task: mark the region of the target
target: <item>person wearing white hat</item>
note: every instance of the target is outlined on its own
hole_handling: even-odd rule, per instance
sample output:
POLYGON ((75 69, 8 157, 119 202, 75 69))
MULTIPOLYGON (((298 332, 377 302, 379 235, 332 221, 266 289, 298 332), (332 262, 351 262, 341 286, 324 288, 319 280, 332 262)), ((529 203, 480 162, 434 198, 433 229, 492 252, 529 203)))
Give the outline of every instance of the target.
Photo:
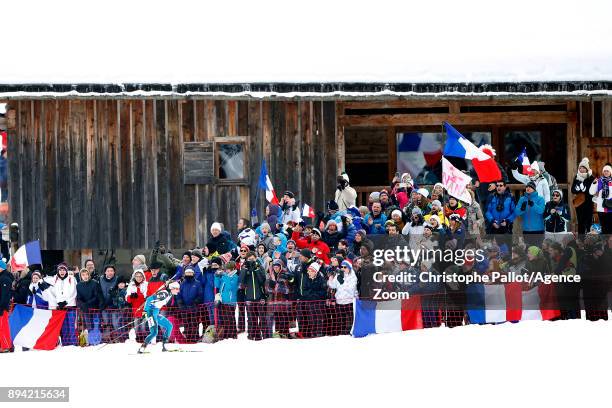
POLYGON ((344 171, 337 179, 337 187, 335 193, 335 201, 338 205, 340 211, 346 211, 348 208, 356 205, 357 194, 355 189, 350 186, 349 181, 349 177, 344 171))
POLYGON ((525 185, 527 185, 530 181, 534 182, 536 187, 535 189, 539 196, 544 198, 545 203, 547 203, 551 200, 550 187, 548 182, 542 175, 541 170, 539 166, 537 161, 534 161, 531 166, 531 173, 527 175, 520 174, 517 168, 512 169, 512 173, 515 179, 525 185))
POLYGON ((589 189, 590 194, 594 196, 594 200, 597 206, 596 210, 598 214, 599 219, 602 229, 602 234, 612 234, 612 166, 610 163, 606 163, 602 170, 601 176, 593 181, 589 189))
POLYGON ((578 234, 585 234, 589 232, 591 227, 593 216, 593 196, 590 192, 590 187, 594 180, 593 174, 589 164, 589 159, 585 157, 580 162, 578 166, 577 172, 572 184, 571 191, 574 196, 572 204, 576 211, 578 226, 578 234))

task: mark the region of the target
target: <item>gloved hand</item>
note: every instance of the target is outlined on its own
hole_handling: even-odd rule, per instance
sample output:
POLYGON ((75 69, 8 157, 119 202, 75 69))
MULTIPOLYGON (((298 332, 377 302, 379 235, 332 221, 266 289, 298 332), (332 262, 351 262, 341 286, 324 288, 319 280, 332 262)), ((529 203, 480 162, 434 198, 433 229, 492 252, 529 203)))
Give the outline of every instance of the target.
POLYGON ((340 284, 343 284, 344 282, 344 272, 343 274, 342 272, 337 274, 337 279, 340 284))
POLYGON ((134 299, 138 298, 138 294, 135 292, 131 294, 130 293, 130 298, 134 299))
POLYGON ((525 211, 526 210, 526 206, 528 204, 525 202, 523 202, 520 208, 521 208, 521 211, 525 211))
POLYGON ((61 302, 57 302, 59 303, 57 305, 58 309, 62 309, 66 308, 67 304, 66 300, 61 302))
POLYGON ((522 163, 519 163, 518 158, 518 157, 516 158, 510 162, 510 166, 511 170, 518 170, 522 165, 522 163))
POLYGON ((532 200, 528 200, 528 204, 531 208, 534 204, 534 202, 532 200))

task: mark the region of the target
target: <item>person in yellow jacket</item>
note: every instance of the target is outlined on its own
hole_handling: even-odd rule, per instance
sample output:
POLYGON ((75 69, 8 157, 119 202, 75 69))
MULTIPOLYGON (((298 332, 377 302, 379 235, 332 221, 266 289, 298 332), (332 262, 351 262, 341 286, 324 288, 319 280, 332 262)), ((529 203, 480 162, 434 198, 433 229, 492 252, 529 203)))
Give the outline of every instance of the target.
POLYGON ((424 219, 427 223, 432 215, 436 215, 438 218, 439 223, 447 227, 449 226, 449 222, 447 217, 445 217, 441 202, 438 200, 433 200, 431 203, 431 211, 428 213, 424 215, 424 219))

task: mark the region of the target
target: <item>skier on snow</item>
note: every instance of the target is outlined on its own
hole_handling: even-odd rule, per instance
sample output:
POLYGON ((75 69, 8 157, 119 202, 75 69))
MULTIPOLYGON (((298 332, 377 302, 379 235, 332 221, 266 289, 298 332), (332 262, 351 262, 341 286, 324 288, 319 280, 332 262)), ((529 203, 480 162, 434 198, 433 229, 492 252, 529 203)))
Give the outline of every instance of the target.
POLYGON ((162 345, 162 351, 167 351, 165 345, 168 340, 173 328, 172 323, 165 317, 159 314, 161 308, 163 308, 172 298, 172 296, 176 296, 180 290, 180 286, 178 282, 171 282, 168 287, 169 290, 161 290, 147 297, 145 301, 143 312, 143 316, 147 321, 149 325, 150 331, 144 342, 138 350, 138 355, 144 352, 148 344, 157 337, 158 331, 158 326, 162 326, 164 330, 164 335, 162 345))

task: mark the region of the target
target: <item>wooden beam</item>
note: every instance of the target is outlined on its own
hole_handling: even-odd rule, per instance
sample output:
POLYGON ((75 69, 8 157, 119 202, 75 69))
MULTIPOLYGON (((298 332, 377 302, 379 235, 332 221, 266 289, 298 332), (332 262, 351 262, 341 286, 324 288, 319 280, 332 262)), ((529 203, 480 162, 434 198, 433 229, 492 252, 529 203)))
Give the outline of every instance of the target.
POLYGON ((344 116, 339 119, 339 123, 346 127, 373 127, 404 126, 423 125, 440 126, 445 121, 457 125, 494 125, 498 124, 509 125, 532 124, 561 124, 576 120, 576 112, 553 112, 545 111, 543 112, 504 112, 482 113, 438 114, 409 114, 387 115, 356 115, 344 116))
POLYGON ((397 159, 396 136, 396 132, 394 127, 389 127, 387 130, 387 138, 388 160, 388 179, 392 180, 397 167, 397 159))
POLYGON ((364 101, 342 102, 342 113, 346 109, 376 109, 399 108, 424 108, 447 107, 449 102, 442 100, 380 100, 378 101, 364 101))
MULTIPOLYGON (((578 146, 577 123, 575 117, 574 120, 568 122, 566 134, 567 134, 567 178, 568 182, 573 179, 573 175, 577 166, 578 160, 578 146)), ((576 211, 573 205, 569 206, 571 215, 573 230, 576 231, 577 225, 576 211)), ((576 102, 569 102, 567 105, 569 111, 575 113, 576 109, 576 102)), ((567 193, 567 202, 571 203, 573 199, 573 195, 570 188, 567 193)))
POLYGON ((344 130, 344 126, 339 123, 339 119, 344 111, 343 103, 338 102, 336 105, 336 137, 337 159, 337 171, 340 175, 340 173, 346 171, 346 167, 345 163, 346 159, 346 151, 344 130))

